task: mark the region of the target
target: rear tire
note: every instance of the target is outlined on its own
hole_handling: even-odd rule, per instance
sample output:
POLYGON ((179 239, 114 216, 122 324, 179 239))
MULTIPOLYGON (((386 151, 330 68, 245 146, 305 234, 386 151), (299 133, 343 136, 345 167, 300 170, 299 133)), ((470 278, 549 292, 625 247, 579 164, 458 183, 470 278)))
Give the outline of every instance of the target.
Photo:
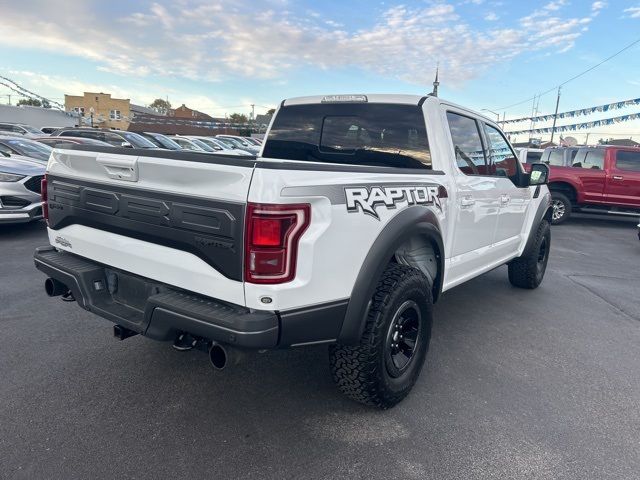
POLYGON ((531 289, 537 288, 541 283, 544 277, 549 256, 550 248, 550 226, 547 220, 542 220, 537 229, 535 238, 533 243, 528 250, 524 252, 522 256, 515 259, 508 264, 508 274, 510 283, 518 288, 531 289))
POLYGON ((560 224, 564 222, 571 216, 572 210, 572 204, 569 198, 564 194, 560 192, 556 191, 552 191, 552 205, 553 209, 552 214, 552 224, 555 225, 560 224))
POLYGON ((417 380, 425 360, 431 335, 432 317, 432 292, 430 283, 423 273, 409 266, 390 264, 384 272, 375 290, 360 343, 356 346, 331 345, 329 351, 333 378, 341 392, 360 403, 385 409, 392 407, 406 397, 417 380))

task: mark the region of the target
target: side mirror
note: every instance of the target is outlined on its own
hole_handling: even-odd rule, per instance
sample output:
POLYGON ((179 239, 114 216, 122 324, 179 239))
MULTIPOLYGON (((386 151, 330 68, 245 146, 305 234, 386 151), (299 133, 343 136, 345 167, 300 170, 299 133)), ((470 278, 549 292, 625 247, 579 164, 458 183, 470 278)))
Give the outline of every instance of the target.
POLYGON ((543 163, 535 163, 531 165, 529 184, 531 186, 543 185, 548 183, 550 171, 549 166, 543 163))
POLYGON ((121 147, 126 148, 133 148, 132 144, 126 141, 124 141, 121 143, 121 147))

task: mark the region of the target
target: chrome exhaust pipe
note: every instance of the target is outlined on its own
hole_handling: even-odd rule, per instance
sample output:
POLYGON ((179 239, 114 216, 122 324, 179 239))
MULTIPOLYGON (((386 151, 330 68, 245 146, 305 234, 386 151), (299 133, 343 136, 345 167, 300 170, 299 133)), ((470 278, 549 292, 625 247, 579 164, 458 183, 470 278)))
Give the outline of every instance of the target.
POLYGON ((49 297, 53 297, 62 295, 68 292, 69 288, 61 282, 55 279, 51 278, 47 278, 45 281, 45 291, 49 297))
POLYGON ((226 366, 228 362, 228 353, 226 348, 221 344, 213 342, 209 349, 209 358, 210 362, 214 369, 219 370, 223 370, 226 366))

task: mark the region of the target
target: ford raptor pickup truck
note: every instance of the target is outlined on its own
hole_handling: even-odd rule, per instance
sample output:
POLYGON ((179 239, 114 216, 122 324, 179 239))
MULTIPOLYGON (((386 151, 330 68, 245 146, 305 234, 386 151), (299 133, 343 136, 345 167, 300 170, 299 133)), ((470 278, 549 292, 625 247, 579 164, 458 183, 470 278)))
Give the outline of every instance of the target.
POLYGON ((207 352, 214 367, 222 368, 240 352, 327 344, 333 377, 340 390, 356 401, 382 408, 394 406, 410 392, 426 359, 432 324, 432 305, 449 289, 502 265, 508 265, 508 278, 513 286, 532 290, 541 284, 549 258, 551 209, 547 165, 535 164, 526 173, 498 125, 486 117, 433 96, 387 95, 331 95, 287 99, 280 104, 257 157, 217 156, 188 152, 81 146, 53 150, 42 189, 50 245, 36 249, 34 265, 46 275, 46 293, 74 298, 82 308, 114 323, 115 335, 121 339, 137 334, 168 343, 186 335, 207 352))

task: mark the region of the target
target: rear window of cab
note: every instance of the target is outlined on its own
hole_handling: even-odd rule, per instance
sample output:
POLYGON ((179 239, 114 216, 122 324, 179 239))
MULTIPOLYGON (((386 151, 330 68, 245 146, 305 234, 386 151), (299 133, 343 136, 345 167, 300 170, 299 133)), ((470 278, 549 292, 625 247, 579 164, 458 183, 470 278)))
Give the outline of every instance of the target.
POLYGON ((402 168, 431 169, 432 165, 424 118, 421 107, 413 105, 363 103, 338 103, 334 104, 317 104, 284 106, 279 110, 264 146, 262 157, 290 160, 402 168))

